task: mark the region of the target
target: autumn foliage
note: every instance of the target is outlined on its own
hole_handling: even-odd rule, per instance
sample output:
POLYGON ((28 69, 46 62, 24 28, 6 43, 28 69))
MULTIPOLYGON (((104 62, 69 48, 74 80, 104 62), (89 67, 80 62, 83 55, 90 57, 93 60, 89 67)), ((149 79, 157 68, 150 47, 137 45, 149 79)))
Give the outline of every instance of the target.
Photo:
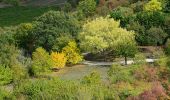
POLYGON ((53 67, 59 69, 64 67, 66 63, 67 60, 64 53, 52 52, 51 54, 51 58, 53 62, 53 67))

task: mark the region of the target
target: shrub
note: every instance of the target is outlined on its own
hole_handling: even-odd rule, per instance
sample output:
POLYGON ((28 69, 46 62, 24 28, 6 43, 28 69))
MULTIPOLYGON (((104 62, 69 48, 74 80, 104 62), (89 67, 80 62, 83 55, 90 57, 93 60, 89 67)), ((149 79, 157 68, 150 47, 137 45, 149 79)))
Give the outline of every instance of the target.
POLYGON ((163 30, 163 28, 162 30, 159 26, 159 28, 155 27, 151 27, 150 29, 146 31, 146 37, 148 34, 148 40, 147 38, 148 44, 153 45, 163 45, 164 42, 166 37, 168 36, 163 30))
POLYGON ((164 25, 165 21, 165 15, 163 13, 159 12, 139 12, 138 14, 137 12, 136 19, 140 24, 141 25, 145 27, 146 29, 150 29, 152 27, 160 27, 164 25))
POLYGON ((162 10, 162 6, 161 2, 160 2, 157 0, 152 0, 147 3, 146 4, 144 7, 144 10, 149 11, 158 11, 162 10))
POLYGON ((133 76, 130 68, 128 69, 123 66, 116 64, 112 65, 113 66, 109 69, 108 73, 109 79, 112 83, 117 83, 122 81, 125 82, 133 82, 134 77, 133 76))
POLYGON ((73 42, 69 42, 67 46, 63 48, 62 52, 66 55, 68 65, 69 64, 76 64, 80 62, 80 60, 81 62, 83 58, 80 54, 80 51, 77 47, 76 42, 72 41, 73 42))
POLYGON ((45 79, 37 79, 39 80, 30 81, 32 80, 28 81, 28 80, 17 86, 14 90, 15 90, 14 92, 18 99, 19 97, 20 99, 21 94, 25 99, 38 100, 42 100, 40 99, 49 100, 49 99, 51 100, 55 99, 60 100, 75 100, 76 98, 77 88, 79 85, 74 82, 70 81, 66 81, 57 79, 53 79, 49 80, 45 79))
POLYGON ((97 84, 101 83, 101 82, 100 78, 101 80, 100 75, 98 72, 94 71, 95 72, 89 73, 91 74, 86 76, 82 79, 82 83, 85 84, 97 84))
POLYGON ((34 75, 38 75, 46 72, 49 72, 52 67, 52 61, 50 56, 43 48, 39 47, 39 49, 38 47, 34 53, 33 51, 32 60, 33 60, 32 69, 31 69, 34 75))
POLYGON ((146 64, 146 58, 144 54, 140 53, 136 54, 134 58, 134 62, 135 64, 140 65, 146 64))
POLYGON ((8 67, 7 67, 0 65, 0 85, 4 85, 12 82, 13 75, 13 71, 8 67))
POLYGON ((106 6, 103 6, 99 7, 96 9, 97 13, 101 16, 105 16, 109 15, 110 11, 108 7, 106 6))
POLYGON ((138 80, 140 80, 150 82, 157 81, 158 79, 158 72, 156 68, 144 65, 143 66, 139 66, 138 68, 133 71, 134 77, 138 80))
POLYGON ((158 100, 156 99, 160 100, 164 100, 169 99, 165 92, 165 91, 161 84, 157 82, 156 82, 152 84, 152 86, 151 90, 145 91, 138 96, 139 100, 158 100))
POLYGON ((94 0, 81 0, 79 3, 77 8, 79 13, 80 13, 84 14, 82 15, 86 17, 91 16, 95 13, 96 5, 96 1, 94 0))
POLYGON ((129 24, 129 22, 133 20, 133 15, 132 17, 133 13, 133 9, 126 7, 119 7, 117 8, 111 12, 110 17, 116 20, 120 20, 120 24, 122 27, 126 27, 127 24, 129 24))
POLYGON ((54 44, 52 49, 54 50, 52 51, 56 51, 61 52, 64 47, 68 45, 67 44, 71 41, 74 41, 74 38, 72 36, 68 35, 64 35, 60 37, 55 40, 55 44, 54 44))
POLYGON ((165 47, 166 45, 165 49, 165 53, 168 55, 170 55, 170 39, 168 39, 166 44, 165 47))
MULTIPOLYGON (((131 84, 127 82, 121 82, 113 85, 115 90, 116 90, 120 98, 120 100, 124 100, 128 98, 128 97, 135 96, 136 96, 144 92, 145 91, 150 89, 151 87, 151 85, 152 84, 143 82, 138 81, 134 82, 133 84, 131 84)), ((132 100, 131 98, 130 100, 132 100)))
POLYGON ((19 63, 18 58, 17 60, 18 56, 19 58, 20 52, 14 45, 4 44, 5 45, 1 45, 0 52, 0 64, 5 66, 6 68, 7 66, 11 68, 16 64, 19 63))
POLYGON ((55 68, 59 69, 64 67, 66 63, 67 60, 64 53, 52 52, 51 54, 51 58, 53 62, 53 68, 55 68))
POLYGON ((0 100, 16 100, 12 94, 13 93, 11 93, 7 91, 3 88, 0 88, 0 100))

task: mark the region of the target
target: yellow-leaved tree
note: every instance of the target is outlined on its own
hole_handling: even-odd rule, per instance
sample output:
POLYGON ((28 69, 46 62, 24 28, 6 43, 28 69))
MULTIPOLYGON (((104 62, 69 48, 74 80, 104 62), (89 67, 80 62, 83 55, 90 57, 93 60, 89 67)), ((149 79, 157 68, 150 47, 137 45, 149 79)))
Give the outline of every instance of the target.
POLYGON ((137 51, 136 43, 135 38, 135 33, 132 31, 127 31, 127 30, 120 27, 120 22, 115 20, 111 18, 106 18, 100 17, 88 22, 84 25, 83 24, 83 29, 79 36, 80 40, 80 46, 84 51, 93 53, 97 53, 109 50, 112 51, 113 51, 118 55, 116 56, 121 56, 125 58, 125 64, 127 64, 127 57, 134 57, 137 51))
POLYGON ((59 69, 64 67, 66 63, 67 60, 64 53, 52 52, 51 54, 51 58, 53 62, 53 68, 55 68, 59 69))
POLYGON ((83 58, 80 54, 80 50, 79 50, 75 41, 70 41, 72 42, 69 42, 67 46, 62 49, 62 51, 66 56, 68 65, 69 64, 76 64, 80 62, 80 60, 81 62, 83 58))
POLYGON ((158 11, 162 10, 162 6, 161 2, 160 2, 157 0, 153 0, 149 1, 144 7, 144 10, 147 11, 158 11))

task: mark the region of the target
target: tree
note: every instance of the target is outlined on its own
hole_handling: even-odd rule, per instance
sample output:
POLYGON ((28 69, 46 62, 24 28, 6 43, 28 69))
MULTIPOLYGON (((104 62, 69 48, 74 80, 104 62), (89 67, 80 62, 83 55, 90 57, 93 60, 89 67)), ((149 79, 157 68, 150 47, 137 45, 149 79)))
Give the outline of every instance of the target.
POLYGON ((120 30, 116 33, 119 34, 118 40, 116 40, 116 42, 114 46, 115 51, 118 56, 123 56, 125 59, 125 65, 127 65, 127 57, 134 57, 137 52, 137 48, 135 40, 135 35, 134 33, 123 29, 118 29, 120 30))
POLYGON ((77 35, 80 29, 80 25, 77 19, 76 19, 71 15, 67 13, 56 11, 50 11, 35 19, 37 20, 30 24, 21 24, 18 28, 18 30, 15 35, 17 42, 18 45, 23 48, 27 50, 28 50, 29 53, 32 53, 36 48, 41 47, 42 47, 48 51, 51 51, 56 42, 57 40, 58 42, 59 37, 64 36, 69 36, 75 39, 77 38, 77 35))
POLYGON ((94 0, 81 0, 78 5, 78 9, 77 7, 79 13, 80 13, 84 14, 82 15, 86 17, 91 16, 95 13, 96 7, 96 1, 94 0))
POLYGON ((95 20, 91 21, 90 21, 83 26, 83 30, 80 34, 80 47, 87 52, 98 53, 98 52, 102 52, 109 49, 110 51, 114 51, 116 52, 118 56, 123 56, 125 57, 125 61, 127 61, 127 59, 126 58, 130 56, 130 57, 135 55, 136 51, 136 45, 134 35, 135 37, 135 33, 131 31, 127 31, 126 29, 123 29, 118 26, 121 24, 113 19, 108 18, 104 18, 100 17, 102 18, 96 18, 95 20))
POLYGON ((38 47, 34 53, 33 51, 32 60, 33 61, 32 68, 31 69, 33 73, 35 76, 40 75, 47 72, 51 72, 50 71, 53 65, 52 62, 50 55, 42 48, 40 46, 39 49, 38 47))
POLYGON ((77 46, 76 42, 72 41, 70 42, 69 42, 67 46, 62 49, 62 51, 66 56, 68 65, 69 64, 76 64, 80 62, 81 60, 82 62, 82 56, 80 55, 80 51, 77 47, 77 46))
POLYGON ((67 60, 64 53, 52 52, 51 54, 51 58, 53 62, 53 66, 54 64, 53 68, 55 68, 59 69, 64 67, 66 63, 67 60))
POLYGON ((158 11, 162 10, 162 6, 161 2, 160 2, 157 0, 153 0, 149 1, 144 7, 144 10, 147 11, 152 11, 150 12, 158 11))
POLYGON ((141 12, 137 13, 136 17, 136 21, 140 22, 138 23, 140 24, 146 28, 146 29, 150 29, 152 27, 162 27, 164 25, 165 21, 165 15, 163 13, 155 11, 156 12, 141 12))
POLYGON ((133 10, 133 9, 126 7, 119 7, 115 9, 111 12, 110 17, 116 20, 120 20, 120 24, 122 27, 126 27, 126 25, 130 23, 131 20, 132 22, 133 18, 133 13, 134 15, 133 10))
POLYGON ((146 32, 148 36, 148 43, 151 45, 163 45, 164 42, 166 37, 168 36, 163 30, 163 28, 162 30, 159 26, 159 28, 155 27, 151 27, 150 29, 146 31, 146 32))
POLYGON ((135 38, 139 46, 140 45, 147 45, 148 44, 147 40, 148 42, 148 38, 145 36, 147 36, 145 31, 146 31, 144 26, 141 25, 137 22, 134 22, 130 23, 128 26, 127 24, 127 29, 133 31, 135 31, 136 35, 135 33, 135 38))

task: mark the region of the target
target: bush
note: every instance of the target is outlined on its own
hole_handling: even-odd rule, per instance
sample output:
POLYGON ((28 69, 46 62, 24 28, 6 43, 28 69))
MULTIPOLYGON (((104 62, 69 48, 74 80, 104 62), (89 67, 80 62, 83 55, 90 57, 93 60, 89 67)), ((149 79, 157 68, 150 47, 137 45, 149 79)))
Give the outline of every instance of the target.
POLYGON ((170 55, 170 39, 168 39, 166 44, 164 45, 166 46, 165 49, 165 53, 168 55, 170 55))
POLYGON ((101 83, 101 78, 99 73, 95 71, 91 73, 89 73, 91 74, 86 76, 82 79, 82 83, 85 84, 97 84, 101 83))
POLYGON ((32 68, 31 69, 34 75, 39 75, 43 73, 49 72, 52 67, 52 61, 50 56, 49 53, 46 52, 43 48, 39 47, 39 49, 38 47, 34 53, 33 51, 32 60, 33 60, 32 63, 33 61, 32 68))
POLYGON ((113 66, 109 69, 108 73, 109 79, 112 83, 125 82, 133 82, 134 80, 134 78, 132 74, 131 70, 129 67, 128 69, 123 66, 116 64, 115 65, 111 65, 113 66))
POLYGON ((61 52, 64 47, 68 45, 67 44, 71 41, 74 41, 74 38, 72 36, 68 35, 64 35, 60 37, 55 40, 55 45, 54 43, 52 50, 53 48, 53 51, 61 52))
POLYGON ((78 12, 84 14, 82 15, 86 17, 94 15, 96 8, 96 1, 94 0, 81 0, 79 3, 77 8, 78 12))
POLYGON ((55 68, 59 69, 64 67, 66 63, 67 60, 64 53, 52 52, 51 54, 51 58, 53 62, 53 66, 54 64, 53 68, 55 68))
POLYGON ((4 89, 0 87, 0 100, 15 100, 14 96, 9 92, 8 92, 4 89))
POLYGON ((140 65, 146 64, 146 58, 144 54, 140 53, 136 54, 134 58, 134 62, 135 64, 140 65))
POLYGON ((74 100, 76 99, 76 95, 78 90, 77 90, 79 85, 74 82, 70 81, 65 81, 57 79, 53 79, 49 80, 45 79, 37 79, 39 80, 30 81, 32 80, 25 82, 24 82, 16 87, 14 92, 18 99, 19 97, 20 99, 21 94, 25 99, 38 100, 42 100, 40 99, 49 100, 49 99, 51 100, 55 99, 60 100, 74 100))
POLYGON ((101 16, 105 16, 109 15, 110 11, 108 7, 106 6, 100 6, 102 7, 98 7, 96 11, 97 11, 97 14, 101 16))
POLYGON ((120 98, 120 100, 127 100, 125 99, 130 100, 134 100, 132 99, 127 99, 127 98, 132 96, 136 96, 144 92, 145 91, 150 89, 151 87, 151 85, 152 84, 143 82, 138 81, 134 82, 133 84, 131 84, 127 82, 121 82, 113 85, 114 89, 115 89, 115 92, 116 90, 120 98))
POLYGON ((0 65, 0 85, 4 85, 8 84, 12 82, 13 75, 13 71, 8 67, 7 67, 0 65))
MULTIPOLYGON (((107 87, 108 86, 98 84, 98 82, 96 83, 91 83, 94 85, 92 85, 88 83, 84 83, 82 84, 76 81, 66 81, 58 79, 53 79, 49 80, 45 79, 38 79, 36 80, 28 80, 24 82, 23 82, 14 88, 14 94, 16 95, 17 99, 22 97, 22 98, 26 99, 37 100, 45 99, 43 100, 54 100, 52 99, 61 100, 105 100, 118 98, 118 96, 116 96, 116 94, 113 88, 112 89, 107 87)), ((95 80, 94 77, 93 79, 95 80)))
POLYGON ((158 70, 154 67, 152 67, 144 65, 143 66, 139 66, 138 68, 133 71, 133 74, 136 79, 139 80, 150 82, 158 81, 158 77, 159 79, 158 74, 158 70))
POLYGON ((130 21, 133 21, 133 16, 134 12, 133 14, 133 9, 126 7, 119 7, 117 8, 111 12, 110 17, 116 20, 120 20, 120 24, 122 27, 126 27, 128 23, 129 25, 130 21))
POLYGON ((62 52, 66 55, 68 65, 69 64, 76 64, 80 62, 80 60, 81 62, 83 58, 80 54, 80 51, 77 47, 76 42, 72 41, 73 42, 69 42, 67 46, 63 48, 62 52))
POLYGON ((164 42, 166 37, 168 36, 163 30, 163 28, 162 30, 159 26, 159 28, 155 27, 151 27, 150 29, 146 31, 146 37, 148 35, 147 39, 148 38, 147 40, 149 45, 159 45, 157 46, 162 45, 163 45, 164 42))
POLYGON ((145 27, 146 29, 150 29, 152 27, 160 27, 164 25, 165 21, 165 15, 163 13, 159 12, 139 12, 138 14, 137 12, 136 18, 136 22, 137 20, 140 24, 141 25, 145 27))

